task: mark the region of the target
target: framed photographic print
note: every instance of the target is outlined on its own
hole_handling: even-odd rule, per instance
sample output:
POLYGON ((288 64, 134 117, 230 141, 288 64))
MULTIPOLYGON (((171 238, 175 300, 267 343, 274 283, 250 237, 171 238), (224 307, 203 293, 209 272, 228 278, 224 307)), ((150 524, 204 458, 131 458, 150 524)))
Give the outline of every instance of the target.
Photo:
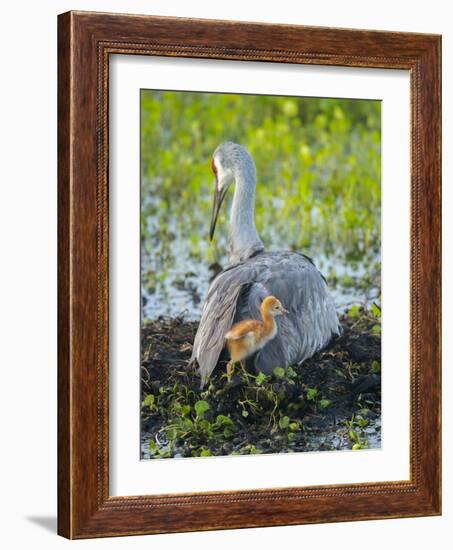
POLYGON ((59 15, 59 521, 60 535, 77 538, 432 515, 441 514, 440 257, 440 37, 432 35, 77 12, 59 15))

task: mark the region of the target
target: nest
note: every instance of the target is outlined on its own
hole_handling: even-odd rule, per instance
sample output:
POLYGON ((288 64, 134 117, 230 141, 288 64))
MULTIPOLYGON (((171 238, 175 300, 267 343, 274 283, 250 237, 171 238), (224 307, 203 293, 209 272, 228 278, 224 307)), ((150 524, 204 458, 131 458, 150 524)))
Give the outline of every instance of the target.
POLYGON ((380 446, 381 357, 380 319, 376 312, 355 308, 354 313, 344 315, 341 320, 343 331, 328 347, 300 365, 296 365, 285 371, 277 369, 271 377, 248 370, 235 372, 231 384, 227 384, 225 373, 227 357, 223 353, 207 386, 202 392, 199 388, 200 379, 196 366, 188 366, 198 323, 178 318, 160 318, 145 325, 142 330, 141 392, 142 458, 152 458, 290 452, 371 448, 380 446))

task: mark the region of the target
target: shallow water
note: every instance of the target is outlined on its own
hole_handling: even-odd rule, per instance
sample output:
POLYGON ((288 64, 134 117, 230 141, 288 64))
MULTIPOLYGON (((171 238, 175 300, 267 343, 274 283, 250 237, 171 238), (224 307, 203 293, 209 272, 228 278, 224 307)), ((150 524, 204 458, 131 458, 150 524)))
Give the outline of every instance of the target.
MULTIPOLYGON (((178 259, 165 273, 165 277, 161 279, 151 288, 145 284, 149 273, 150 258, 142 253, 142 296, 143 318, 155 319, 161 316, 177 317, 182 315, 189 320, 199 320, 204 300, 207 293, 210 281, 215 273, 207 264, 193 259, 189 253, 189 248, 183 239, 177 239, 172 243, 173 253, 178 259)), ((370 272, 370 262, 366 260, 347 264, 339 258, 312 255, 312 259, 328 281, 331 293, 338 311, 342 313, 353 304, 362 304, 377 299, 379 295, 379 274, 375 274, 372 281, 364 281, 364 276, 370 272)))
MULTIPOLYGON (((298 449, 294 452, 310 452, 351 450, 352 445, 347 434, 347 428, 342 424, 337 423, 321 428, 311 429, 306 448, 303 450, 298 449)), ((369 419, 368 425, 361 431, 361 436, 368 441, 368 448, 363 450, 377 449, 381 448, 381 417, 373 419, 369 419)), ((156 459, 150 452, 149 443, 152 435, 147 431, 141 433, 141 459, 156 459)), ((182 454, 176 451, 173 458, 182 458, 182 454)), ((232 451, 239 450, 243 443, 237 445, 232 451)), ((291 450, 291 443, 288 448, 291 450)), ((158 442, 162 445, 162 440, 158 442)))
MULTIPOLYGON (((210 212, 188 207, 183 208, 176 200, 171 203, 171 216, 168 211, 168 205, 163 208, 157 194, 145 193, 142 197, 142 238, 141 261, 142 293, 142 319, 155 319, 161 316, 177 317, 182 315, 188 320, 199 320, 210 282, 220 269, 228 266, 227 248, 228 214, 231 197, 227 195, 219 219, 213 244, 208 241, 207 228, 210 212)), ((300 249, 293 244, 299 240, 295 235, 296 230, 291 223, 281 225, 277 228, 261 219, 256 222, 267 250, 293 250, 309 256, 327 280, 338 311, 342 312, 351 305, 368 303, 379 296, 380 282, 380 254, 370 246, 366 246, 361 242, 364 237, 358 237, 358 243, 338 237, 333 245, 325 235, 316 235, 311 245, 300 249)), ((281 208, 281 199, 274 199, 272 211, 278 212, 281 208)), ((318 210, 313 207, 309 216, 315 220, 320 217, 318 210)), ((340 219, 332 220, 331 227, 335 235, 340 219)))

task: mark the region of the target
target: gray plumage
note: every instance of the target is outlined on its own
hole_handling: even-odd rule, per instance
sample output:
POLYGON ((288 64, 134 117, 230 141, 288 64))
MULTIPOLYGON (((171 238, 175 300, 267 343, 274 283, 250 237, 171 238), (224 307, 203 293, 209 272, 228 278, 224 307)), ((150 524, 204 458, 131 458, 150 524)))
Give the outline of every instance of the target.
POLYGON ((213 158, 213 168, 216 174, 216 194, 211 225, 211 238, 222 200, 229 186, 234 180, 235 188, 230 223, 230 266, 217 275, 209 287, 199 326, 194 342, 191 361, 197 361, 200 369, 201 387, 205 385, 216 365, 225 343, 225 335, 234 323, 246 319, 261 319, 260 306, 265 296, 274 295, 290 313, 276 319, 278 329, 276 337, 269 342, 253 358, 255 369, 270 375, 275 367, 287 368, 291 364, 301 363, 329 343, 333 335, 339 334, 340 327, 334 305, 324 278, 308 257, 294 252, 266 252, 257 233, 254 222, 255 171, 253 161, 244 148, 229 142, 218 147, 213 158))

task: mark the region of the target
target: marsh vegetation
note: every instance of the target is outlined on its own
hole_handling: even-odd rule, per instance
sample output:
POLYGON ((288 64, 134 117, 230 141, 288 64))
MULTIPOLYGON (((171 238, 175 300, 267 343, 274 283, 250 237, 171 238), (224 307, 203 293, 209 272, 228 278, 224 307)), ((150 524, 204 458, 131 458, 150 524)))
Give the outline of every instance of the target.
POLYGON ((141 109, 142 385, 142 457, 194 456, 376 447, 380 445, 380 164, 380 101, 147 91, 142 91, 141 109), (214 181, 209 162, 216 145, 228 139, 245 145, 255 160, 257 169, 256 226, 267 249, 299 251, 311 256, 328 281, 345 329, 340 339, 305 363, 269 377, 252 372, 236 372, 233 387, 225 393, 223 357, 208 387, 200 394, 198 374, 186 366, 209 281, 227 262, 228 202, 224 203, 213 244, 207 239, 214 181))

